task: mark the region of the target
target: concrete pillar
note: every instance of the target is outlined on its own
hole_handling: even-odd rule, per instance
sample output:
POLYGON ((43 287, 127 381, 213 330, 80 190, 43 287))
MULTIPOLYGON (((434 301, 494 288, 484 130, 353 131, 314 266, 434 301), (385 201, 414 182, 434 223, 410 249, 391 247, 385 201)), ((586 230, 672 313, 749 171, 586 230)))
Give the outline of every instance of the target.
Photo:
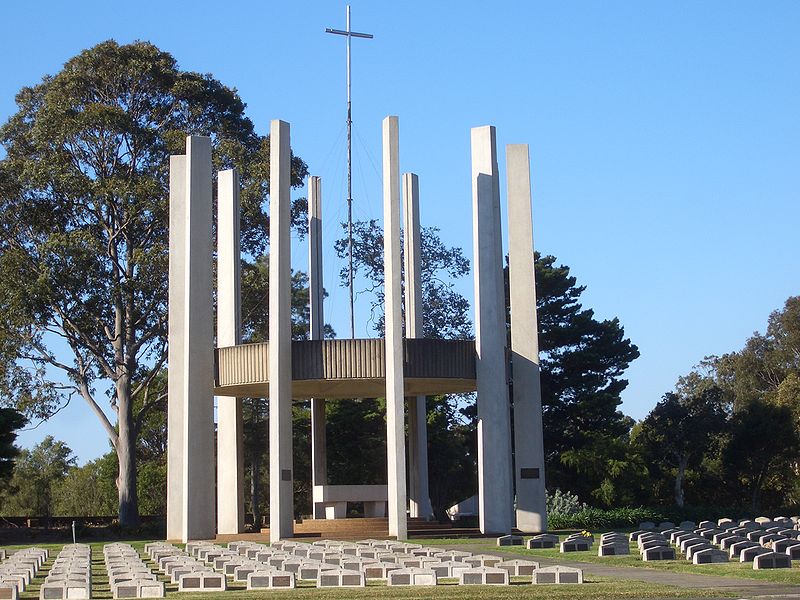
MULTIPOLYGON (((239 177, 236 169, 218 172, 218 219, 217 224, 218 240, 217 277, 217 347, 223 347, 241 344, 240 257, 240 226, 239 177)), ((222 534, 236 534, 244 531, 244 475, 242 399, 233 397, 217 397, 217 533, 222 534)))
POLYGON ((187 141, 186 164, 186 192, 184 260, 183 376, 181 383, 183 392, 182 471, 182 541, 212 538, 215 533, 213 372, 214 366, 213 349, 212 260, 212 190, 211 139, 203 136, 188 136, 187 141))
POLYGON ((512 527, 513 498, 510 443, 511 435, 505 352, 506 346, 506 335, 498 169, 497 164, 495 127, 485 126, 471 129, 474 255, 473 259, 475 295, 476 363, 478 426, 478 473, 479 523, 483 534, 508 534, 512 527))
MULTIPOLYGON (((419 187, 417 174, 405 173, 403 177, 403 193, 405 296, 405 338, 423 337, 423 316, 421 274, 421 238, 419 214, 419 187)), ((431 518, 433 513, 429 497, 426 413, 426 396, 408 397, 409 463, 409 513, 411 517, 431 518)))
POLYGON ((182 513, 183 509, 182 490, 183 469, 182 448, 183 424, 183 393, 182 380, 184 375, 183 358, 184 324, 184 289, 185 267, 184 263, 186 191, 186 155, 170 156, 169 189, 169 266, 168 321, 168 409, 167 518, 167 540, 182 540, 182 513))
POLYGON ((407 538, 407 522, 406 513, 407 497, 405 463, 404 387, 403 358, 400 230, 401 224, 399 156, 399 126, 397 116, 388 116, 383 121, 383 186, 384 208, 384 284, 387 435, 388 503, 389 535, 402 539, 407 538))
MULTIPOLYGON (((309 294, 310 316, 310 340, 320 340, 324 338, 322 248, 322 213, 321 178, 313 176, 309 178, 308 189, 309 243, 309 294)), ((327 481, 326 430, 325 398, 313 398, 311 402, 312 485, 325 485, 327 481)), ((314 518, 325 518, 324 508, 320 508, 319 514, 314 506, 314 518)))
POLYGON ((269 415, 270 496, 270 538, 272 542, 293 536, 292 388, 291 353, 290 181, 290 153, 289 124, 279 120, 272 120, 270 128, 270 245, 269 268, 269 415))
POLYGON ((516 495, 516 527, 525 532, 542 532, 547 530, 541 397, 538 349, 538 334, 536 302, 529 153, 527 144, 506 146, 509 237, 509 268, 513 389, 516 495))

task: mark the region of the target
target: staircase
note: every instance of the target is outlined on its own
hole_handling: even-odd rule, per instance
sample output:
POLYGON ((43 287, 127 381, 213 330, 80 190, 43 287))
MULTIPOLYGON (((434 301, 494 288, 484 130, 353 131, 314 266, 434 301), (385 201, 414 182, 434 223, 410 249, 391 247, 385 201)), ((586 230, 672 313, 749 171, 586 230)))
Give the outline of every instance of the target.
MULTIPOLYGON (((294 538, 302 540, 324 539, 357 540, 372 538, 377 539, 389 539, 388 518, 347 518, 330 520, 322 519, 311 519, 294 522, 294 538)), ((431 539, 439 538, 482 537, 479 528, 455 527, 451 524, 443 524, 418 518, 408 518, 408 538, 431 539)), ((260 533, 231 535, 217 535, 216 542, 224 542, 238 540, 269 541, 269 528, 262 528, 260 533)))

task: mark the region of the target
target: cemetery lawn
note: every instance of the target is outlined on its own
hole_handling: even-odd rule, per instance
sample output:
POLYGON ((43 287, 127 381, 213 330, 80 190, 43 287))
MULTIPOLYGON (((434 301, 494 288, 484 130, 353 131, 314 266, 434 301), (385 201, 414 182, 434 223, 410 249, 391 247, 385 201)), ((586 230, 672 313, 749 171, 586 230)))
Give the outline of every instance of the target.
POLYGON ((775 583, 800 585, 800 563, 794 560, 792 569, 778 569, 754 570, 752 563, 733 562, 702 565, 695 565, 683 558, 669 561, 641 561, 637 545, 631 542, 631 555, 597 557, 597 540, 591 551, 560 553, 559 548, 529 550, 519 546, 511 547, 497 547, 493 539, 459 539, 444 539, 412 540, 416 543, 433 546, 469 545, 469 550, 475 553, 484 552, 496 552, 516 554, 535 561, 538 556, 556 561, 561 560, 602 564, 607 566, 643 568, 704 575, 711 575, 758 580, 775 583))
MULTIPOLYGON (((366 588, 316 589, 311 583, 302 582, 295 591, 246 591, 244 584, 232 584, 226 592, 213 596, 219 598, 259 600, 287 596, 293 598, 320 598, 330 600, 360 598, 431 598, 445 600, 480 600, 493 598, 526 599, 548 599, 552 598, 598 600, 634 598, 737 597, 737 594, 711 589, 687 589, 671 586, 588 575, 583 585, 542 585, 536 586, 526 583, 527 577, 513 582, 511 586, 458 586, 456 580, 449 580, 435 587, 389 587, 382 583, 370 582, 366 588)), ((105 542, 89 542, 92 549, 92 573, 93 577, 92 598, 101 599, 112 598, 102 554, 103 545, 123 540, 110 540, 105 542)), ((39 588, 63 544, 32 544, 3 546, 6 550, 14 550, 33 546, 50 549, 50 557, 20 598, 39 599, 39 588)), ((209 593, 180 593, 180 600, 209 600, 209 593)), ((177 585, 170 582, 166 587, 168 596, 177 597, 177 585)), ((145 541, 126 541, 142 554, 145 541)), ((154 563, 142 556, 149 567, 154 568, 154 563)))

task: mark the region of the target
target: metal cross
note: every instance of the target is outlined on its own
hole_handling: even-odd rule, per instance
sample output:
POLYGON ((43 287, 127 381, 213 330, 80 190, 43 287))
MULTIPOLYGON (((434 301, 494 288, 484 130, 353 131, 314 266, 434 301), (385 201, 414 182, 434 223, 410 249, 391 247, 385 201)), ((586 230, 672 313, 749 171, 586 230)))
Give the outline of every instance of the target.
POLYGON ((373 34, 353 32, 350 26, 350 5, 346 6, 346 30, 341 30, 326 28, 326 33, 346 36, 347 40, 346 67, 347 99, 347 179, 348 227, 349 291, 350 315, 350 328, 351 338, 355 338, 354 321, 353 265, 352 211, 352 164, 351 141, 352 118, 351 107, 351 41, 353 37, 360 38, 373 39, 373 34))

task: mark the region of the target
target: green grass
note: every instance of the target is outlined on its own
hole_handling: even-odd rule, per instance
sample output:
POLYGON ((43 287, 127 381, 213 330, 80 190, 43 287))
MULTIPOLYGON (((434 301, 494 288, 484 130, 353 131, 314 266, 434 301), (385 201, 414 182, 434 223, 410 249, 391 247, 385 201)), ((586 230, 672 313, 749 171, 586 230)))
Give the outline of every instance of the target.
MULTIPOLYGON (((526 584, 526 578, 514 580, 511 586, 458 586, 455 580, 449 580, 435 587, 389 587, 381 582, 370 582, 366 588, 316 589, 311 582, 300 582, 298 588, 292 592, 246 591, 244 584, 230 583, 224 598, 257 600, 264 598, 279 598, 288 593, 294 598, 310 597, 327 599, 374 598, 433 598, 466 600, 496 598, 567 598, 599 600, 624 598, 736 597, 737 594, 714 589, 693 589, 586 574, 584 585, 557 585, 537 586, 526 584)), ((431 546, 447 546, 468 544, 473 551, 506 551, 517 554, 606 564, 617 566, 647 567, 672 571, 734 576, 759 579, 781 583, 800 583, 800 569, 767 571, 753 571, 751 565, 729 564, 702 566, 693 566, 683 561, 669 561, 645 563, 638 559, 638 555, 598 558, 595 553, 581 552, 562 555, 556 550, 526 550, 518 548, 497 548, 492 539, 445 539, 441 540, 413 540, 431 546)), ((112 598, 102 553, 103 544, 112 542, 92 542, 93 598, 112 598)), ((20 597, 31 599, 38 598, 39 588, 63 544, 48 543, 6 546, 7 550, 36 546, 50 549, 50 558, 33 582, 20 597)), ((181 600, 208 600, 210 595, 206 593, 180 593, 181 600)), ((155 564, 149 561, 143 553, 144 541, 137 540, 129 543, 138 550, 147 564, 156 572, 155 564)), ((165 581, 168 594, 177 592, 177 586, 160 575, 160 580, 165 581)))
MULTIPOLYGON (((444 600, 525 599, 550 599, 555 598, 597 600, 655 598, 667 598, 736 597, 735 594, 721 593, 715 590, 687 590, 674 587, 596 577, 591 577, 582 585, 550 585, 536 586, 528 584, 513 584, 509 586, 460 586, 456 584, 448 584, 431 587, 391 587, 381 584, 370 584, 365 588, 328 589, 300 588, 290 592, 227 591, 224 598, 255 600, 271 598, 280 598, 288 594, 293 598, 320 598, 328 600, 360 598, 366 599, 377 598, 437 599, 444 600)), ((181 594, 180 598, 188 600, 207 600, 207 594, 181 594)))
POLYGON ((800 563, 795 561, 791 569, 754 570, 752 563, 733 562, 702 565, 695 565, 682 558, 672 561, 643 561, 640 557, 637 545, 632 542, 630 555, 600 557, 597 554, 598 535, 592 551, 561 553, 558 548, 528 550, 522 547, 497 547, 493 540, 420 540, 426 545, 449 545, 468 544, 474 552, 495 551, 523 555, 531 557, 544 557, 555 560, 575 561, 607 565, 607 566, 644 568, 674 572, 721 576, 766 581, 776 583, 800 585, 800 563))

